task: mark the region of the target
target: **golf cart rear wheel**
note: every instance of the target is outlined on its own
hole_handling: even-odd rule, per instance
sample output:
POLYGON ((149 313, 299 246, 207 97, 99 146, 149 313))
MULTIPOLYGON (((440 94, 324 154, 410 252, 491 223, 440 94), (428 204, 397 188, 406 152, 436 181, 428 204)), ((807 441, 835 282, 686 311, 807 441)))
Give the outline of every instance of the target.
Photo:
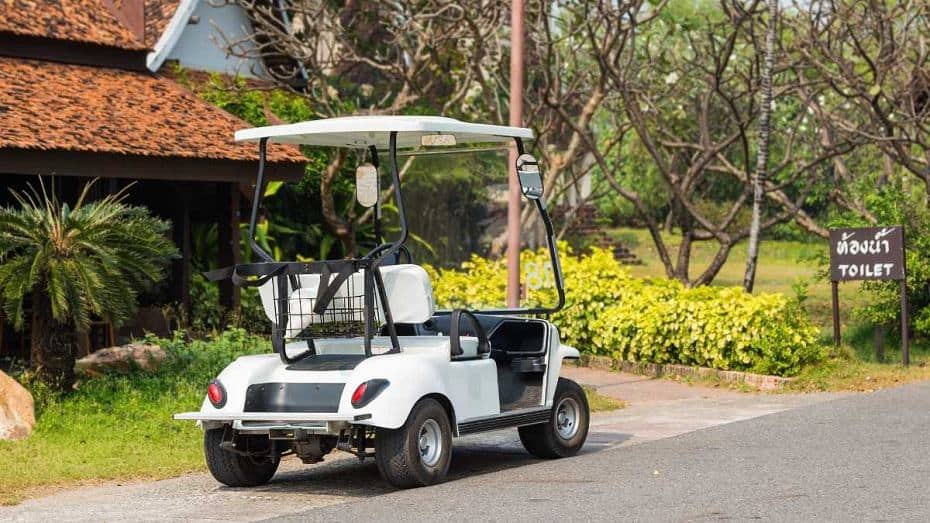
POLYGON ((380 474, 387 481, 398 488, 409 488, 429 485, 442 482, 447 474, 451 457, 452 437, 451 423, 445 409, 435 400, 427 398, 419 401, 412 410, 405 424, 397 429, 377 429, 375 441, 375 457, 380 474))
POLYGON ((519 434, 522 444, 527 451, 537 457, 545 459, 552 459, 572 456, 578 452, 586 440, 589 424, 589 407, 583 390, 576 382, 560 377, 556 390, 551 418, 547 423, 519 427, 519 434))
POLYGON ((252 455, 245 455, 221 448, 224 435, 224 428, 206 430, 204 434, 204 450, 207 464, 210 471, 216 480, 230 487, 251 487, 265 484, 271 479, 279 465, 280 457, 273 451, 273 443, 265 436, 242 436, 239 441, 240 451, 252 453, 252 455))

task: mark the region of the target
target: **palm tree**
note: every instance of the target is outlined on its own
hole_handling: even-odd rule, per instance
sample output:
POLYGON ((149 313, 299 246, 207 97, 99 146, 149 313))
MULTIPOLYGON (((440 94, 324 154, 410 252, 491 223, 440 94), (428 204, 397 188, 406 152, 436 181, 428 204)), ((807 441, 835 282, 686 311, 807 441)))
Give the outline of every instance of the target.
POLYGON ((73 208, 47 193, 40 179, 41 192, 32 187, 24 193, 10 190, 19 207, 0 207, 0 304, 15 328, 22 328, 24 301, 31 295, 32 312, 31 335, 31 365, 43 381, 62 390, 69 390, 73 384, 77 334, 87 330, 92 317, 97 316, 118 325, 134 314, 137 293, 163 278, 166 263, 178 253, 167 235, 171 224, 150 215, 147 209, 125 204, 126 190, 94 201, 87 201, 89 191, 95 180, 86 184, 73 208))

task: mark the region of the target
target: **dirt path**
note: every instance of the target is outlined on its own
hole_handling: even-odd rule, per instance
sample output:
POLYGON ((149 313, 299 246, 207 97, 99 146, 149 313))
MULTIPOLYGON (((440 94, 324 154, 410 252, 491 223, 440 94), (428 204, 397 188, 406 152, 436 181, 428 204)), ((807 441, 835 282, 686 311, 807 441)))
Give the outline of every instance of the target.
MULTIPOLYGON (((162 481, 118 484, 113 483, 67 490, 45 497, 29 500, 15 507, 0 507, 0 519, 19 521, 93 521, 130 519, 135 521, 194 520, 223 520, 250 521, 302 512, 310 509, 384 494, 394 490, 378 477, 377 469, 371 459, 363 463, 346 454, 337 454, 318 466, 305 466, 295 459, 286 460, 272 482, 267 486, 251 489, 232 489, 221 486, 207 474, 195 474, 162 481)), ((834 399, 838 394, 750 394, 590 369, 566 368, 564 374, 596 389, 603 394, 623 399, 629 406, 622 410, 594 415, 588 442, 583 453, 593 453, 669 437, 688 432, 834 399)), ((508 430, 457 439, 450 474, 452 480, 495 472, 537 462, 523 451, 515 431, 508 430)))

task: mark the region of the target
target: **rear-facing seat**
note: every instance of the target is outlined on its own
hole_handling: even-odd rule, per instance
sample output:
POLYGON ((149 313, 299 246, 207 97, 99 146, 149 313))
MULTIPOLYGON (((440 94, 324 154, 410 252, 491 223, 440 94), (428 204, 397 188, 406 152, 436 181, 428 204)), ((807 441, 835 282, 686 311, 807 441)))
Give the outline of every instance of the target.
MULTIPOLYGON (((429 276, 421 266, 409 264, 380 267, 391 315, 395 323, 423 323, 433 315, 435 308, 429 276)), ((287 284, 288 302, 288 316, 285 337, 296 336, 309 325, 325 323, 331 315, 314 313, 312 309, 320 283, 320 274, 300 274, 298 280, 298 288, 294 289, 289 279, 287 284)), ((364 304, 364 270, 351 275, 337 290, 332 301, 342 309, 362 311, 364 304)), ((263 308, 269 320, 275 325, 277 307, 275 301, 277 278, 272 278, 259 288, 263 308)), ((363 317, 360 313, 339 314, 339 321, 364 321, 363 317)), ((376 309, 376 319, 380 322, 384 321, 384 313, 378 298, 376 309)))
MULTIPOLYGON (((424 323, 432 317, 435 311, 431 282, 427 273, 422 267, 410 263, 380 267, 391 315, 395 323, 417 324, 424 323)), ((328 314, 316 315, 307 304, 310 299, 315 299, 320 281, 320 274, 301 274, 297 290, 288 281, 288 319, 285 337, 294 337, 309 325, 327 322, 328 314)), ((450 337, 446 336, 399 336, 400 346, 406 352, 434 351, 450 355, 450 337)), ((352 354, 362 352, 364 347, 359 338, 330 338, 315 340, 314 345, 318 354, 352 354)), ((363 308, 363 296, 350 295, 350 289, 364 289, 364 272, 353 273, 337 290, 334 301, 350 305, 354 310, 363 308)), ((277 283, 273 278, 259 288, 264 310, 270 321, 275 322, 274 288, 277 283)), ((453 359, 470 359, 478 356, 476 338, 462 336, 461 345, 462 353, 453 359)), ((374 354, 386 352, 392 347, 389 337, 379 336, 372 339, 372 350, 374 354)), ((288 344, 291 353, 298 353, 306 349, 306 343, 301 341, 288 344)), ((376 300, 376 321, 384 322, 384 313, 380 300, 376 300)), ((362 316, 352 320, 363 321, 362 316)))

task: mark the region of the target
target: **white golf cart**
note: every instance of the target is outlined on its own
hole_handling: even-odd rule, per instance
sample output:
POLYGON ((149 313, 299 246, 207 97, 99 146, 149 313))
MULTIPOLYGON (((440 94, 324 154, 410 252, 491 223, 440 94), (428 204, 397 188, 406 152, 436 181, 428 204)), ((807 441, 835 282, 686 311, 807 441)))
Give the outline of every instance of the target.
POLYGON ((341 117, 237 131, 236 141, 259 141, 260 159, 249 230, 252 249, 266 261, 240 265, 207 273, 211 280, 231 278, 237 286, 257 286, 272 329, 273 354, 244 356, 231 363, 209 386, 200 411, 174 415, 178 420, 196 420, 203 427, 206 461, 215 478, 228 486, 256 486, 270 481, 283 455, 293 453, 305 463, 316 463, 335 448, 364 458, 373 456, 384 479, 401 488, 441 483, 448 471, 453 437, 516 426, 525 449, 542 459, 572 456, 582 447, 588 432, 589 410, 582 388, 559 375, 563 359, 579 357, 576 349, 560 344, 558 329, 541 317, 560 309, 564 303, 563 281, 552 226, 543 201, 542 179, 535 159, 524 151, 523 139, 533 138, 530 129, 467 123, 440 117, 341 117), (470 311, 435 311, 430 279, 424 269, 411 263, 406 243, 408 232, 397 162, 398 150, 421 154, 476 151, 476 144, 505 145, 513 141, 518 151, 517 172, 524 196, 533 202, 546 227, 558 302, 553 307, 470 311), (362 258, 304 263, 275 261, 255 243, 254 231, 264 189, 264 166, 268 142, 363 149, 371 160, 357 170, 357 194, 362 205, 374 206, 375 231, 380 241, 379 154, 387 153, 400 230, 397 240, 379 245, 362 258))

